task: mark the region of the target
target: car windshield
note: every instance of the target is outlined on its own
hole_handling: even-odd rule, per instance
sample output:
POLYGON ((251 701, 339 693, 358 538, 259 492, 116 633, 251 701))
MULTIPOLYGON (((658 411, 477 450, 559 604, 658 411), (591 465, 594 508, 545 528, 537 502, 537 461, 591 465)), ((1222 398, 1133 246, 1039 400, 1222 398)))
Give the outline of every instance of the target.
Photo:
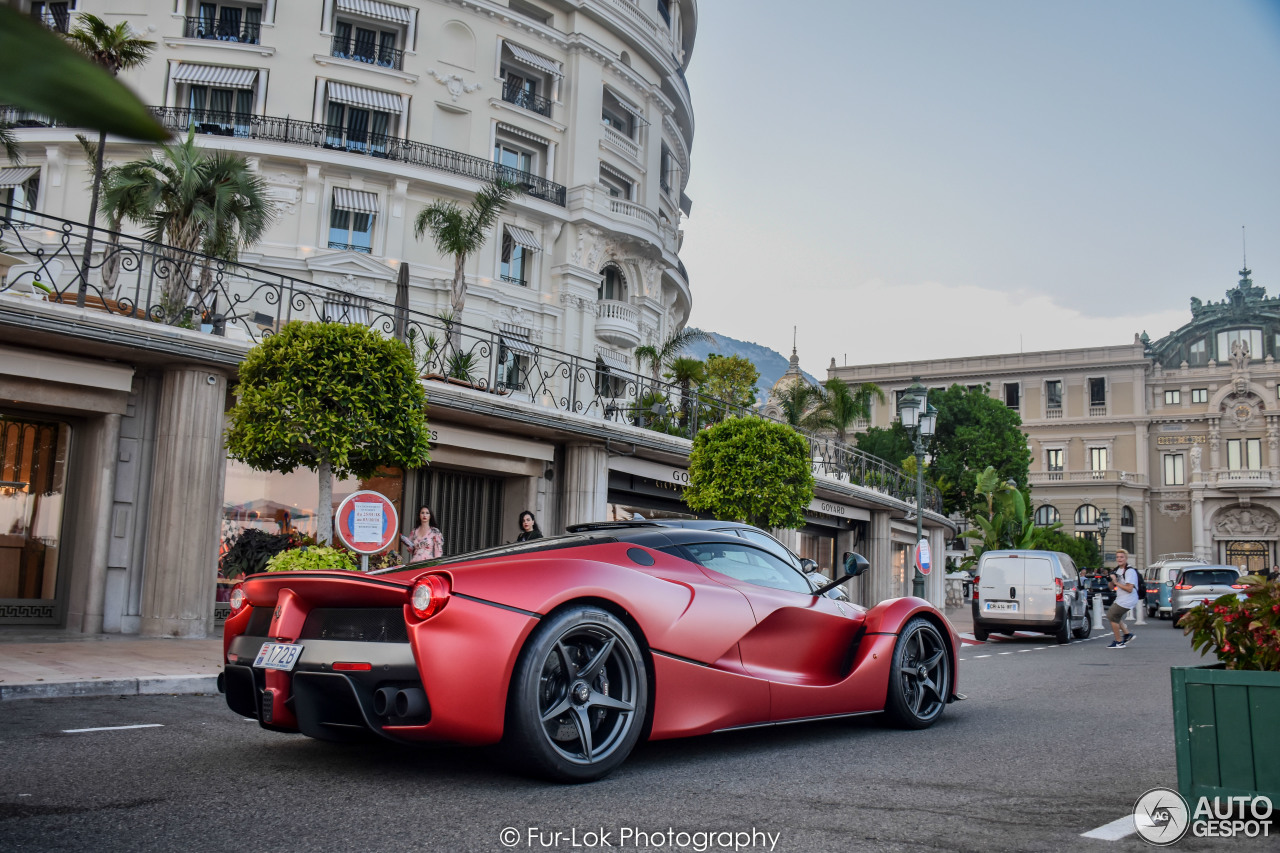
MULTIPOLYGON (((549 537, 505 545, 408 565, 415 569, 435 567, 520 554, 528 554, 592 544, 599 544, 619 541, 613 536, 571 534, 555 537, 549 537)), ((372 575, 405 570, 406 566, 398 566, 367 573, 372 575)))
POLYGON ((1231 585, 1238 581, 1239 576, 1236 572, 1229 570, 1189 570, 1183 573, 1181 584, 1195 586, 1218 585, 1231 585))

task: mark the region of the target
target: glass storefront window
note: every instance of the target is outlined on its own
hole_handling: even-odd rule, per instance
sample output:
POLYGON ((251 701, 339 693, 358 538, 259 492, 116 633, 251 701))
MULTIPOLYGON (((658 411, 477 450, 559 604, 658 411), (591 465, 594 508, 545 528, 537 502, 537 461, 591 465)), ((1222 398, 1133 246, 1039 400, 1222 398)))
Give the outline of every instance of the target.
POLYGON ((57 620, 58 577, 61 531, 70 431, 66 424, 0 414, 0 622, 53 622, 57 620))

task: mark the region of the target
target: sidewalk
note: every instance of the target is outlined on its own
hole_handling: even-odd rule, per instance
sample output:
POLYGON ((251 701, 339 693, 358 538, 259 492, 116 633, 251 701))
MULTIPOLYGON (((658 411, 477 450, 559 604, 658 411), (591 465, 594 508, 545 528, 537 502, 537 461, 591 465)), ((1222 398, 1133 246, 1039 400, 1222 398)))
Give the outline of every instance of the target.
POLYGON ((51 698, 75 696, 112 696, 119 695, 217 693, 216 678, 221 669, 222 641, 220 636, 201 640, 142 638, 132 635, 82 634, 55 629, 0 629, 0 701, 30 698, 51 698))
MULTIPOLYGON (((222 667, 222 636, 204 639, 144 638, 133 635, 75 633, 57 629, 0 628, 0 701, 52 697, 216 693, 216 679, 222 667)), ((968 607, 948 608, 944 614, 958 633, 971 632, 972 620, 968 607)))

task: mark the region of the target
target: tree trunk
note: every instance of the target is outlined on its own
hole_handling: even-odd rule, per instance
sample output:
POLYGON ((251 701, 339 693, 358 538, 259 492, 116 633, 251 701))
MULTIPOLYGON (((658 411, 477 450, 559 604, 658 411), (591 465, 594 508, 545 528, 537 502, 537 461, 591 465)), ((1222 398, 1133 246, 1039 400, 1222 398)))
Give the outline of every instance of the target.
POLYGON ((326 456, 321 459, 318 469, 319 489, 319 496, 317 512, 318 524, 317 540, 320 545, 330 545, 332 540, 333 526, 332 485, 332 468, 330 462, 326 456))
POLYGON ((91 193, 91 201, 81 268, 81 278, 78 289, 76 307, 84 307, 87 291, 90 264, 93 245, 93 236, 96 219, 104 159, 106 132, 102 131, 99 136, 91 193))
POLYGON ((451 295, 451 309, 453 323, 450 328, 450 341, 454 354, 458 356, 462 351, 462 334, 460 326, 465 305, 466 295, 465 269, 466 255, 458 253, 455 257, 455 269, 451 295))

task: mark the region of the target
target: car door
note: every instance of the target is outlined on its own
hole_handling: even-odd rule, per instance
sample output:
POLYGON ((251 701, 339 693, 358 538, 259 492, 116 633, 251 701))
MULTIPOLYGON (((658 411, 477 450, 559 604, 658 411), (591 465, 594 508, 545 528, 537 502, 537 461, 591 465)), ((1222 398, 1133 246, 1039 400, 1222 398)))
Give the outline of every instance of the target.
POLYGON ((714 579, 737 588, 749 602, 756 619, 756 627, 743 636, 738 645, 746 671, 771 683, 771 719, 779 720, 848 712, 849 697, 829 688, 845 680, 849 649, 865 618, 862 609, 815 594, 802 574, 769 552, 745 542, 684 543, 683 549, 714 579))

